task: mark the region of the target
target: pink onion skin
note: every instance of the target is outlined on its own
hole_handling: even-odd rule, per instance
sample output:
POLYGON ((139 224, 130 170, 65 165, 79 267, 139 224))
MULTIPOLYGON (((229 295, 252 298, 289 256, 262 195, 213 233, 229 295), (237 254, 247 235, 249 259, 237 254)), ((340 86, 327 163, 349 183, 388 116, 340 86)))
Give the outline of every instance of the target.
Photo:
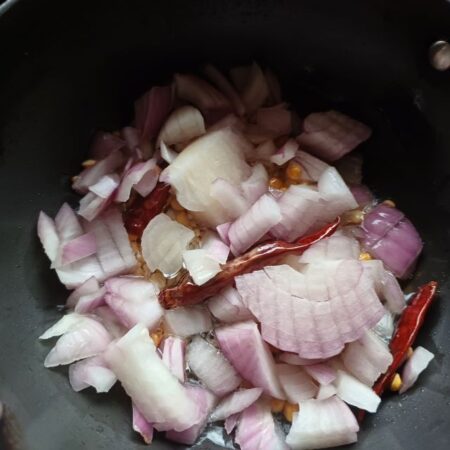
POLYGON ((186 366, 185 355, 186 345, 185 341, 177 337, 169 336, 163 342, 162 360, 167 366, 170 370, 173 375, 174 375, 183 383, 185 382, 186 374, 186 366))
POLYGON ((414 385, 417 380, 419 376, 428 366, 431 361, 435 355, 419 345, 413 352, 411 356, 406 362, 402 372, 402 381, 403 383, 400 389, 400 394, 404 393, 414 385))
POLYGON ((68 242, 63 246, 62 250, 61 261, 62 265, 68 264, 79 260, 91 255, 95 254, 97 249, 95 237, 94 233, 86 233, 68 242))
POLYGON ((364 207, 371 204, 375 201, 375 196, 367 186, 359 184, 360 185, 352 184, 349 187, 355 199, 360 207, 364 207))
POLYGON ((135 103, 135 119, 136 127, 140 130, 141 136, 145 139, 152 139, 157 136, 162 125, 172 109, 173 95, 173 90, 172 86, 154 86, 151 90, 147 92, 139 99, 135 103))
POLYGON ((250 382, 256 387, 260 387, 264 389, 265 393, 277 398, 284 399, 285 397, 277 377, 275 366, 272 355, 262 338, 258 330, 256 323, 251 321, 247 321, 223 327, 216 328, 216 337, 220 347, 227 358, 243 378, 250 382))
POLYGON ((262 398, 250 406, 242 412, 237 429, 235 439, 236 443, 239 444, 241 450, 260 450, 264 449, 271 450, 289 450, 284 440, 284 436, 275 423, 270 408, 270 404, 262 398))
POLYGON ((152 424, 146 420, 144 416, 140 412, 133 402, 132 407, 132 427, 135 432, 139 433, 146 444, 151 444, 153 437, 154 432, 152 424))
POLYGON ((377 206, 365 216, 361 226, 364 234, 362 244, 373 257, 377 259, 381 259, 385 264, 393 273, 397 278, 407 278, 413 269, 416 261, 423 248, 423 244, 417 231, 409 220, 397 209, 383 204, 377 206))

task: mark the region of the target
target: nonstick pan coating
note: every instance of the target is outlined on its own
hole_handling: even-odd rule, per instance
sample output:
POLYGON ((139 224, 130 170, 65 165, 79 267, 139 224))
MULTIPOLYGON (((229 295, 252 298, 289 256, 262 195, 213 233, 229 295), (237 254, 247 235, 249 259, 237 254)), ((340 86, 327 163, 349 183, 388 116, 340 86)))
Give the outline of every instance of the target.
MULTIPOLYGON (((433 278, 440 282, 439 298, 433 307, 418 341, 437 355, 416 386, 403 396, 387 395, 378 413, 367 417, 354 450, 450 449, 450 383, 449 379, 450 315, 449 253, 450 230, 450 73, 438 73, 428 64, 427 49, 435 40, 446 39, 450 28, 450 3, 443 0, 312 1, 255 0, 251 1, 94 1, 8 0, 0 6, 0 400, 7 406, 3 427, 16 448, 56 450, 145 448, 131 430, 130 404, 118 386, 110 395, 71 392, 65 369, 45 370, 42 363, 49 347, 36 338, 61 315, 56 306, 64 303, 67 294, 51 271, 36 236, 36 218, 41 209, 53 215, 63 201, 75 202, 68 183, 86 154, 90 138, 96 129, 114 130, 131 120, 133 100, 154 83, 165 81, 172 72, 198 68, 201 63, 210 61, 224 68, 256 60, 279 74, 286 98, 302 113, 331 106, 353 114, 373 127, 375 135, 365 147, 365 180, 380 196, 392 198, 415 223, 426 244, 415 278, 405 285, 408 291, 433 278)), ((178 448, 158 438, 151 446, 155 450, 178 448)))

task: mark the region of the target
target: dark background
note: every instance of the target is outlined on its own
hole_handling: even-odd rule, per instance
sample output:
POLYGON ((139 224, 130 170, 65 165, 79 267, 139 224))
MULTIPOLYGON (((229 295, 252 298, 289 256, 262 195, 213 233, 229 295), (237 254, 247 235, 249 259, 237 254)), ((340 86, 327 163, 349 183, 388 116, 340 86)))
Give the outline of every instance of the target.
MULTIPOLYGON (((446 449, 450 447, 449 317, 450 181, 450 73, 438 73, 428 65, 427 50, 432 41, 446 37, 450 29, 450 4, 443 0, 300 1, 265 0, 243 1, 143 1, 131 0, 87 1, 11 0, 0 5, 0 339, 0 400, 7 405, 3 428, 18 448, 54 450, 145 448, 131 430, 130 404, 117 386, 111 395, 97 395, 87 391, 77 394, 71 391, 64 369, 45 370, 42 363, 50 347, 36 338, 61 315, 55 306, 64 303, 67 294, 55 278, 34 234, 39 209, 54 215, 62 202, 75 199, 68 186, 69 177, 78 172, 93 132, 99 128, 112 130, 127 123, 131 119, 133 100, 153 84, 166 81, 174 70, 188 70, 210 60, 223 68, 255 60, 274 69, 282 81, 286 97, 301 113, 332 106, 352 114, 374 127, 374 137, 364 147, 366 181, 382 197, 392 198, 417 226, 426 244, 415 279, 404 286, 409 291, 432 278, 441 282, 440 293, 418 341, 437 355, 416 386, 403 396, 387 396, 377 415, 366 418, 356 449, 446 449)), ((153 449, 175 448, 174 444, 153 443, 153 449)))

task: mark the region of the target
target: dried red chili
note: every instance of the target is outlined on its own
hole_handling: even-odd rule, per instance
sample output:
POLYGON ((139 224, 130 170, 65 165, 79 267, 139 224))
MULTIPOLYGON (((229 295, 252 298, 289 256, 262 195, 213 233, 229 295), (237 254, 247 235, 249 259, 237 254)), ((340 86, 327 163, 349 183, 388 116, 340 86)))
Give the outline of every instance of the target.
POLYGON ((315 243, 334 234, 339 224, 340 220, 338 217, 334 222, 324 227, 318 231, 293 243, 289 243, 282 241, 274 241, 260 244, 245 254, 227 263, 222 266, 222 271, 204 285, 200 286, 194 284, 188 275, 176 286, 172 288, 168 288, 160 292, 159 299, 162 306, 167 309, 172 309, 176 307, 197 304, 214 295, 221 289, 231 283, 235 277, 258 269, 290 253, 300 254, 306 250, 315 243))
POLYGON ((124 221, 127 232, 141 238, 141 236, 143 231, 151 219, 161 212, 169 199, 170 193, 170 185, 165 183, 159 182, 151 193, 145 197, 137 197, 127 209, 124 215, 124 221))
MULTIPOLYGON (((409 348, 412 346, 423 323, 427 312, 435 296, 437 288, 437 282, 432 281, 419 288, 413 299, 403 312, 399 320, 396 331, 390 343, 390 349, 393 356, 393 361, 389 367, 385 374, 381 375, 373 387, 373 390, 380 396, 391 382, 393 377, 405 359, 409 348)), ((361 421, 365 415, 365 411, 360 411, 357 418, 361 421)))

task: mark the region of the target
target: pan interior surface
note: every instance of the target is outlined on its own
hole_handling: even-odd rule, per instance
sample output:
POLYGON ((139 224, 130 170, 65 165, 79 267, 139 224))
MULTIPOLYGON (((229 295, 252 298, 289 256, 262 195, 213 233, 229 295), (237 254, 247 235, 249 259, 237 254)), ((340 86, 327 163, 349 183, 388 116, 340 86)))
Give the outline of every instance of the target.
MULTIPOLYGON (((0 46, 3 64, 0 76, 0 274, 2 287, 0 333, 0 400, 5 404, 8 440, 15 448, 56 450, 145 448, 131 430, 131 404, 117 385, 110 395, 97 395, 91 392, 73 393, 67 380, 66 369, 46 370, 42 363, 50 347, 37 341, 38 336, 61 315, 57 308, 68 296, 51 269, 36 237, 36 220, 40 209, 53 215, 64 200, 73 204, 76 198, 69 188, 70 177, 78 172, 95 129, 113 130, 130 122, 134 100, 153 84, 166 82, 173 72, 195 70, 208 61, 225 68, 255 60, 272 69, 279 76, 285 97, 300 114, 331 107, 353 115, 374 128, 373 138, 364 146, 364 180, 380 197, 391 198, 415 224, 426 245, 414 279, 405 285, 408 292, 433 278, 440 282, 439 298, 433 307, 418 341, 437 356, 414 389, 401 397, 387 395, 378 413, 367 417, 354 449, 420 450, 431 445, 437 450, 449 448, 449 417, 450 285, 450 128, 448 124, 450 97, 450 73, 438 73, 428 64, 427 49, 435 41, 445 37, 450 19, 450 4, 444 0, 388 2, 383 0, 330 2, 323 0, 297 1, 177 1, 99 0, 76 2, 17 0, 0 4, 0 46)), ((156 450, 179 448, 157 437, 151 447, 156 450)), ((214 442, 205 442, 197 448, 218 449, 214 442)))

